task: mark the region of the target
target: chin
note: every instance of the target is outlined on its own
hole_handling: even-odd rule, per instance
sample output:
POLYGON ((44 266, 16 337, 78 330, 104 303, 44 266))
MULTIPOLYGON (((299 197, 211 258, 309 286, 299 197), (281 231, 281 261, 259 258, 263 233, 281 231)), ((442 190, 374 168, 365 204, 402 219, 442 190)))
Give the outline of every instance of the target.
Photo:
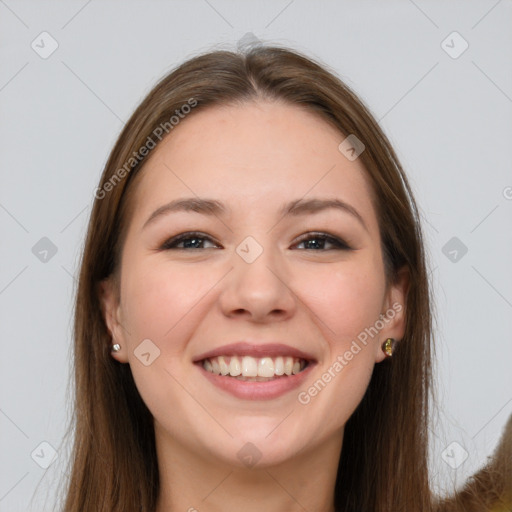
MULTIPOLYGON (((211 432, 205 432, 203 438, 204 451, 200 449, 201 453, 209 452, 213 458, 223 464, 239 468, 262 469, 282 464, 292 459, 307 445, 307 441, 301 437, 295 437, 290 430, 275 428, 283 418, 265 418, 260 422, 252 418, 250 427, 240 428, 237 432, 233 425, 225 427, 233 437, 229 437, 227 433, 213 436, 211 432)), ((199 446, 196 441, 195 446, 199 446)))

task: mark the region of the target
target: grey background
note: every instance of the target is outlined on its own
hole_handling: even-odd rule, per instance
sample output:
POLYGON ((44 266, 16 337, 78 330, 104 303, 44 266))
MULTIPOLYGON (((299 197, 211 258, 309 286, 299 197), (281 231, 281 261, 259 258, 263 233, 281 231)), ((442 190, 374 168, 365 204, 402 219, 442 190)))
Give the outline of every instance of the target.
POLYGON ((267 43, 287 44, 330 66, 364 99, 390 137, 412 182, 422 213, 436 301, 438 323, 435 334, 438 356, 436 376, 440 413, 432 426, 431 462, 434 485, 441 492, 462 481, 482 464, 493 450, 512 407, 512 229, 512 155, 510 149, 512 137, 512 1, 337 1, 309 2, 302 0, 233 2, 224 0, 32 2, 0 0, 0 132, 1 164, 0 221, 2 235, 0 281, 1 348, 0 369, 0 511, 53 510, 52 497, 64 472, 67 452, 61 441, 69 416, 67 385, 70 371, 71 315, 77 263, 97 181, 116 137, 128 116, 157 79, 183 60, 203 51, 217 48, 234 49, 247 32, 267 43), (31 48, 32 41, 49 50, 51 41, 38 36, 45 30, 58 42, 58 49, 45 60, 31 48), (464 46, 451 32, 457 31, 470 46, 457 59, 449 56, 464 46), (59 454, 46 471, 42 466, 51 462, 51 449, 41 442, 49 443, 59 454), (43 237, 50 239, 58 252, 41 253, 48 243, 43 237))

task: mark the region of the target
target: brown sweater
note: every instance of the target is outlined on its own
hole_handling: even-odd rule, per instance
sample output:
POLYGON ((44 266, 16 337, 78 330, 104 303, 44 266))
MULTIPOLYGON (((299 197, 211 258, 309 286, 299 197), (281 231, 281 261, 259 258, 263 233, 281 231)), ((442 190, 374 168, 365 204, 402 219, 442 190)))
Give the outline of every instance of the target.
POLYGON ((498 446, 487 464, 469 479, 462 489, 458 491, 455 495, 445 499, 438 503, 437 512, 512 512, 512 414, 506 425, 498 446))

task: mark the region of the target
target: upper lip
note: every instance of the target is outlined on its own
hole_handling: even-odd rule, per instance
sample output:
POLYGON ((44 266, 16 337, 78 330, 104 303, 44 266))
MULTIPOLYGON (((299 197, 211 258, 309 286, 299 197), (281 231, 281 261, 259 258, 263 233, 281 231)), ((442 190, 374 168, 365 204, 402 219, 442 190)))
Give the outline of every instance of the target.
POLYGON ((255 358, 285 356, 300 358, 310 362, 316 361, 313 355, 282 343, 250 343, 245 341, 241 341, 221 346, 205 352, 194 358, 194 362, 198 362, 202 360, 219 356, 251 356, 255 358))

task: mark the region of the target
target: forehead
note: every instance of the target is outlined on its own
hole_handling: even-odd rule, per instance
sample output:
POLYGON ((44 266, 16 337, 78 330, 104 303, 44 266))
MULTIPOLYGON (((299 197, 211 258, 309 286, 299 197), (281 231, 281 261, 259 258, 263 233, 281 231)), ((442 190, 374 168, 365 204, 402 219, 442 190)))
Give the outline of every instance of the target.
POLYGON ((285 200, 313 197, 337 197, 351 203, 364 215, 370 227, 377 227, 370 183, 366 170, 359 159, 350 162, 337 148, 346 136, 318 115, 300 107, 279 102, 258 101, 236 106, 216 106, 195 112, 186 118, 157 146, 144 166, 135 195, 135 213, 145 215, 155 207, 176 198, 193 195, 215 197, 245 212, 278 208, 285 200))

